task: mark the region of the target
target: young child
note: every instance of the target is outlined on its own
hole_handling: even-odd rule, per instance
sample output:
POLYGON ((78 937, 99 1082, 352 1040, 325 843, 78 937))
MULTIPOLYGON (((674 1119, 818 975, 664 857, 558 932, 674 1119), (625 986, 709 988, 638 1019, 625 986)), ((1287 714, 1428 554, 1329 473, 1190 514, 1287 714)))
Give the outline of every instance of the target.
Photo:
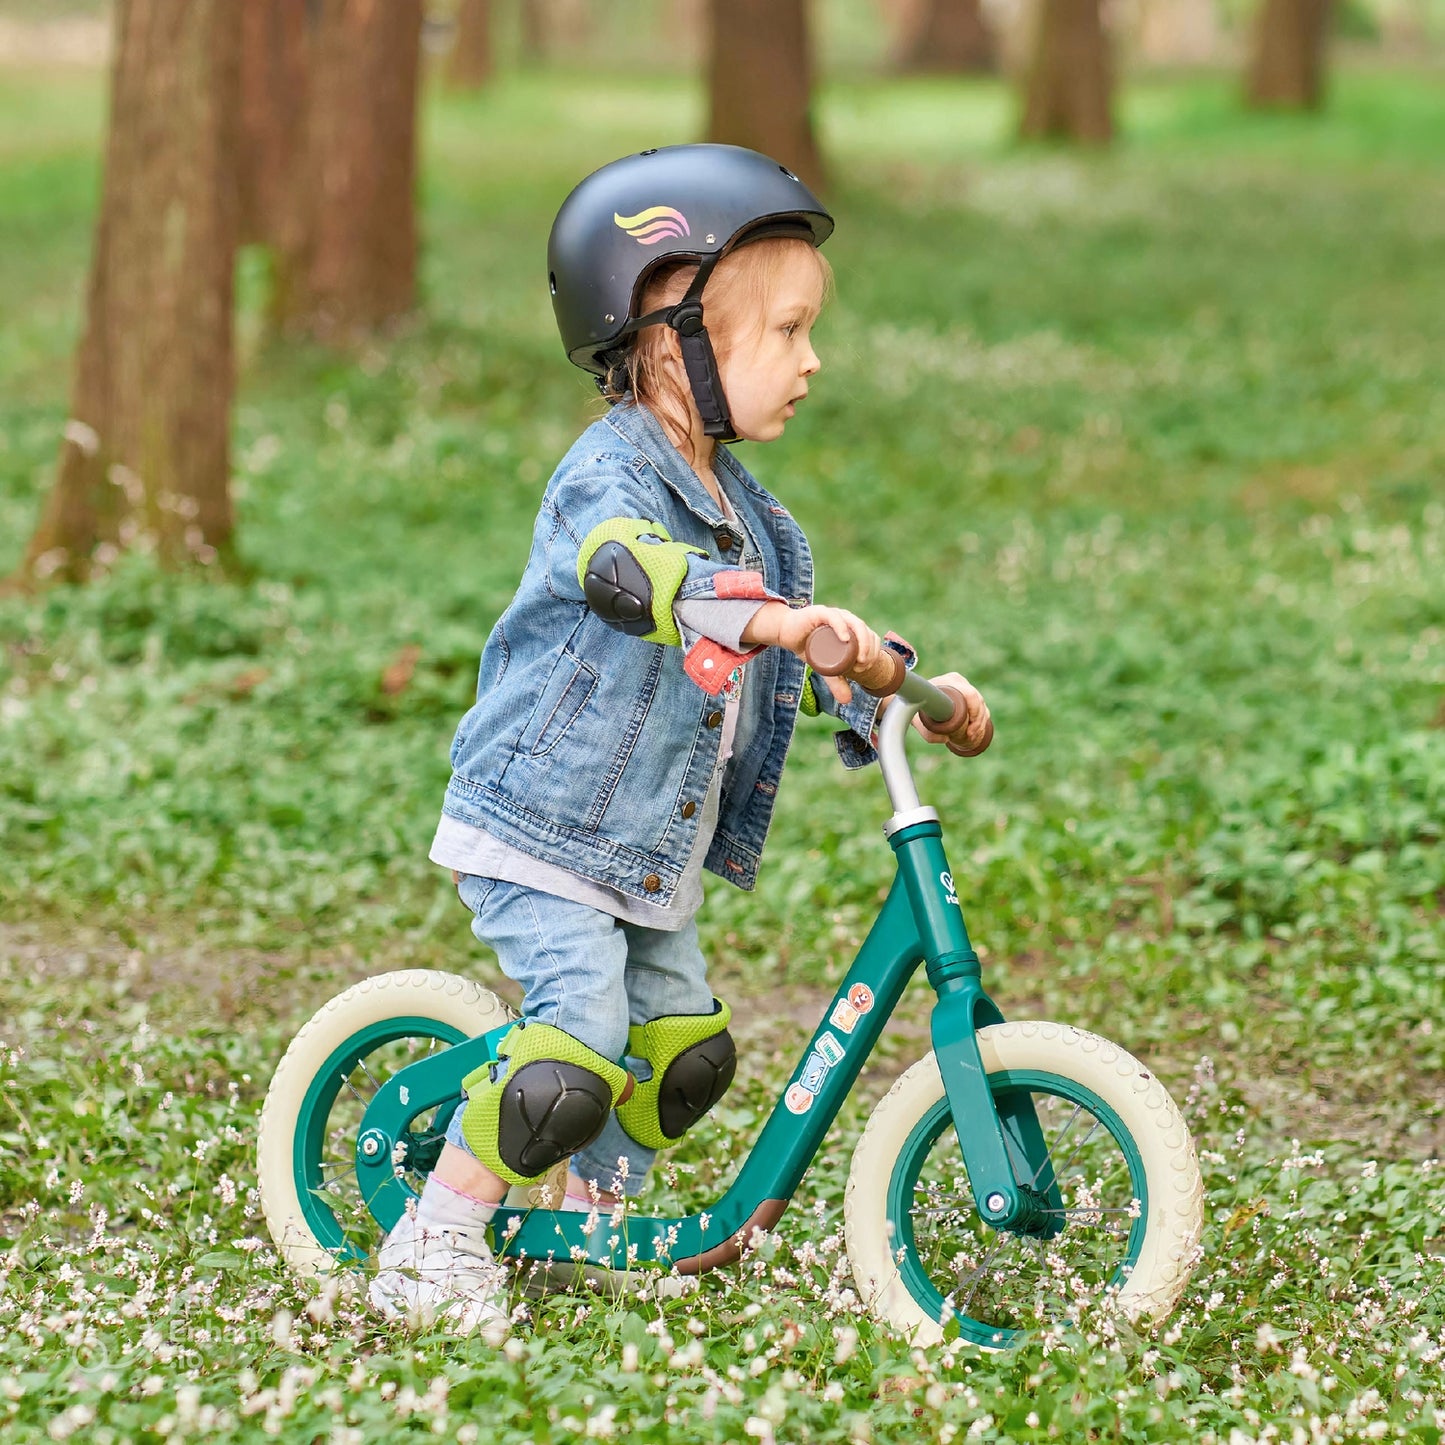
MULTIPOLYGON (((570 448, 545 490, 522 583, 482 651, 477 701, 460 723, 432 860, 452 870, 476 932, 523 991, 523 1019, 502 1043, 498 1065, 465 1078, 466 1098, 414 1215, 402 1218, 382 1247, 370 1298, 388 1317, 446 1315, 460 1331, 506 1321, 485 1228, 510 1184, 532 1183, 570 1157, 565 1205, 587 1209, 639 1191, 657 1149, 677 1140, 720 1099, 736 1068, 727 1005, 712 996, 695 926, 704 869, 751 890, 797 712, 826 711, 842 721, 838 752, 849 768, 870 762, 878 700, 833 677, 820 689, 800 658, 809 634, 823 626, 856 639, 865 666, 887 644, 850 611, 813 604, 809 545, 789 513, 720 442, 779 438, 820 366, 809 337, 831 280, 819 248, 834 222, 810 191, 775 161, 736 147, 689 144, 628 156, 587 177, 566 200, 552 228, 548 262, 554 309, 569 359, 595 374, 612 409, 570 448)), ((986 743, 988 708, 963 677, 946 675, 969 701, 969 744, 986 743)))

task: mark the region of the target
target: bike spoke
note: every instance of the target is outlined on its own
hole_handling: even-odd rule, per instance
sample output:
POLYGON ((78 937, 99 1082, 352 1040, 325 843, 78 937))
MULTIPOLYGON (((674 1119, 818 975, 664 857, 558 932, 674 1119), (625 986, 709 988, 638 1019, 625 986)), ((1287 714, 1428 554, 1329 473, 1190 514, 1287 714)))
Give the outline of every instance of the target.
MULTIPOLYGON (((1099 1120, 1095 1119, 1093 1126, 1075 1148, 1073 1152, 1062 1166, 1054 1169, 1055 1180, 1061 1179, 1080 1152, 1089 1142, 1102 1126, 1099 1120)), ((1040 1165, 1040 1174, 1044 1167, 1051 1162, 1052 1148, 1049 1152, 1050 1158, 1045 1161, 1045 1165, 1040 1165)))
POLYGON ((959 1316, 986 1330, 1029 1328, 1044 1320, 1073 1313, 1110 1280, 1125 1262, 1127 1240, 1139 1211, 1130 1169, 1108 1127, 1085 1102, 1035 1090, 1031 1103, 1016 1093, 1012 1102, 1034 1108, 1044 1131, 1042 1160, 1030 1156, 1028 1115, 1004 1121, 1003 1135, 1009 1164, 1020 1187, 1038 1190, 1047 1179, 1047 1193, 1034 1193, 1031 1228, 997 1229, 985 1220, 961 1159, 961 1143, 949 1123, 941 1129, 913 1185, 909 1211, 917 1257, 959 1316))
MULTIPOLYGON (((1076 1104, 1068 1119, 1056 1135, 1053 1141, 1045 1143, 1045 1160, 1027 1182, 1035 1184, 1039 1176, 1051 1161, 1056 1148, 1060 1147, 1082 1112, 1084 1106, 1076 1104)), ((1063 1171, 1055 1170, 1056 1177, 1063 1171)))

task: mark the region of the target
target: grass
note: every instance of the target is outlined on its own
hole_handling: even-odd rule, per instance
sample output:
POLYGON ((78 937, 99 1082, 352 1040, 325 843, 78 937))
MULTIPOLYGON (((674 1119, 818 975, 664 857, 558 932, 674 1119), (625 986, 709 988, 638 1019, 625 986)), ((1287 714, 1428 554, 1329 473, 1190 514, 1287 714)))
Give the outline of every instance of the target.
MULTIPOLYGON (((383 1331, 350 1301, 298 1289, 261 1240, 252 1164, 256 1110, 286 1038, 326 997, 365 973, 414 964, 497 978, 425 853, 481 640, 516 582, 540 485, 590 409, 586 383, 557 357, 538 260, 556 200, 587 167, 695 127, 698 96, 671 81, 512 80, 475 99, 431 97, 426 119, 424 318, 354 358, 266 345, 257 328, 261 266, 243 258, 246 369, 236 414, 236 491, 249 580, 168 577, 132 557, 99 586, 0 602, 0 1297, 0 1426, 9 1438, 373 1438, 404 1431, 514 1441, 628 1432, 640 1439, 1438 1439, 1442 1428, 1441 1155, 1445 941, 1445 516, 1438 338, 1445 189, 1438 76, 1342 74, 1326 114, 1309 122, 1244 116, 1225 78, 1142 84, 1124 95, 1125 141, 1105 157, 1007 146, 1008 97, 994 85, 847 83, 824 95, 840 299, 818 329, 825 371, 787 439, 746 459, 786 499, 814 541, 821 593, 909 636, 934 668, 961 666, 989 695, 999 740, 979 763, 921 758, 920 791, 939 806, 989 987, 1009 1017, 1056 1017, 1111 1035, 1155 1067, 1190 1114, 1207 1180, 1205 1257, 1177 1316, 1150 1337, 1116 1337, 1096 1318, 1004 1357, 912 1354, 850 1308, 837 1234, 848 1147, 887 1079, 919 1052, 927 998, 910 1001, 768 1251, 691 1299, 659 1308, 559 1296, 505 1350, 383 1331), (381 674, 411 644, 422 650, 407 688, 386 693, 381 674)), ((713 888, 702 921, 719 988, 744 1017, 745 1080, 678 1156, 701 1171, 741 1150, 872 916, 888 874, 877 776, 843 776, 821 731, 800 732, 757 894, 713 888)), ((101 94, 92 76, 4 74, 0 100, 0 571, 17 561, 50 478, 65 407, 97 181, 101 94)))

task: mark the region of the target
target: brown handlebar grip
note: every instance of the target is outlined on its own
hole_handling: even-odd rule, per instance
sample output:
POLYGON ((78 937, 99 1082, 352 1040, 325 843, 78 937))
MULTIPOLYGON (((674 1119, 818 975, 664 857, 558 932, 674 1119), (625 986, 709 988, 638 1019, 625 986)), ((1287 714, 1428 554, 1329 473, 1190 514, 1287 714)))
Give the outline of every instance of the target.
POLYGON ((953 701, 953 712, 946 720, 935 722, 925 716, 921 720, 932 732, 950 735, 962 731, 968 720, 968 709, 964 697, 956 688, 946 685, 940 684, 938 689, 953 701))
POLYGON ((961 730, 956 736, 951 736, 946 739, 946 745, 949 751, 957 756, 966 757, 978 756, 990 746, 994 736, 994 728, 990 717, 986 727, 985 735, 981 744, 972 748, 965 746, 961 730))
POLYGON ((902 656, 886 647, 872 665, 858 671, 855 666, 858 654, 858 644, 855 638, 840 639, 831 627, 817 628, 809 637, 805 647, 806 660, 813 670, 823 676, 844 676, 857 683, 873 696, 882 697, 896 693, 906 675, 907 669, 902 656))

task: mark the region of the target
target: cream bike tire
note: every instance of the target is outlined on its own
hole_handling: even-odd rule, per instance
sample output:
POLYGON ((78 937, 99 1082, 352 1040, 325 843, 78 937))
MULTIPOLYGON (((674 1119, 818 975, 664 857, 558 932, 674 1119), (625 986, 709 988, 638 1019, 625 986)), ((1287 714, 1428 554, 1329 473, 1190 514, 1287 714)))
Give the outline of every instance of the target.
POLYGON ((1176 1305, 1196 1261, 1202 1224, 1202 1182, 1189 1129, 1163 1085, 1125 1050, 1086 1031, 1044 1021, 987 1026, 977 1037, 991 1089, 1005 1119, 1005 1139, 1020 1182, 1031 1183, 1019 1138, 1011 1135, 1006 1106, 1031 1098, 1043 1132, 1060 1203, 1051 1239, 995 1231, 981 1219, 972 1199, 938 1066, 932 1052, 905 1072, 875 1108, 853 1156, 845 1199, 845 1243, 862 1301, 879 1321, 925 1346, 956 1337, 987 1348, 1008 1348, 1032 1328, 1079 1319, 1086 1308, 1100 1301, 1132 1321, 1163 1317, 1176 1305))

